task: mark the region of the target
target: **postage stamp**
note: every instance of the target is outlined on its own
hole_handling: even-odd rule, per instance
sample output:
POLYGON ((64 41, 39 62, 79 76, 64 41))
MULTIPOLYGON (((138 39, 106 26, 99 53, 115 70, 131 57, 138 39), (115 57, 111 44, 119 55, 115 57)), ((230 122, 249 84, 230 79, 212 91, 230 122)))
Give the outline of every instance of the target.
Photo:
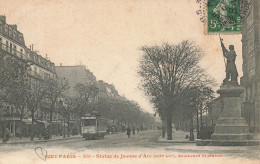
POLYGON ((237 34, 241 33, 241 27, 240 6, 240 0, 208 0, 206 4, 207 13, 207 17, 206 30, 207 34, 237 34))

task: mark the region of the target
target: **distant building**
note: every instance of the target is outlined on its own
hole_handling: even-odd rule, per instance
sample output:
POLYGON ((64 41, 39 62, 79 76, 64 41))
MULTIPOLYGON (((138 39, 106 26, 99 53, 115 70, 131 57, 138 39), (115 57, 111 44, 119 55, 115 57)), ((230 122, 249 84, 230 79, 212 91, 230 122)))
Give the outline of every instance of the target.
POLYGON ((114 98, 119 96, 118 93, 118 92, 112 84, 109 84, 103 81, 104 80, 99 80, 97 84, 98 84, 99 92, 98 97, 103 98, 114 97, 114 98))
POLYGON ((37 52, 33 51, 33 49, 26 49, 26 57, 27 61, 31 64, 30 69, 28 73, 31 79, 35 79, 35 80, 39 79, 43 79, 44 80, 50 78, 57 78, 57 76, 54 63, 38 54, 37 52))
MULTIPOLYGON (((241 85, 245 87, 244 97, 244 101, 242 105, 242 114, 248 122, 251 132, 255 132, 260 133, 260 126, 259 128, 260 123, 259 119, 260 111, 259 100, 260 102, 260 67, 259 69, 260 61, 259 57, 260 53, 259 41, 260 35, 260 14, 259 10, 260 8, 260 4, 259 0, 251 0, 250 3, 251 3, 248 14, 242 22, 242 46, 243 68, 243 75, 241 78, 241 85)), ((245 5, 244 3, 240 5, 245 5)))
POLYGON ((59 78, 63 78, 67 79, 70 87, 68 91, 69 94, 71 95, 75 95, 74 87, 79 83, 82 84, 92 84, 96 83, 96 78, 90 70, 86 69, 86 66, 84 65, 68 66, 64 66, 60 65, 55 67, 56 69, 57 74, 59 78))

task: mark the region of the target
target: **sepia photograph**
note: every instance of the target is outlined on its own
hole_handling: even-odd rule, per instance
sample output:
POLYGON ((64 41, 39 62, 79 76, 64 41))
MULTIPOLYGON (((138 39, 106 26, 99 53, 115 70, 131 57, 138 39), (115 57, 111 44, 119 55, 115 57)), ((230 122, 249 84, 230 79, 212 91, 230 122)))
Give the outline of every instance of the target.
POLYGON ((131 163, 167 164, 182 163, 217 163, 259 164, 260 160, 260 57, 260 0, 18 0, 0 0, 0 163, 5 164, 72 163, 79 164, 106 163, 110 164, 131 163))

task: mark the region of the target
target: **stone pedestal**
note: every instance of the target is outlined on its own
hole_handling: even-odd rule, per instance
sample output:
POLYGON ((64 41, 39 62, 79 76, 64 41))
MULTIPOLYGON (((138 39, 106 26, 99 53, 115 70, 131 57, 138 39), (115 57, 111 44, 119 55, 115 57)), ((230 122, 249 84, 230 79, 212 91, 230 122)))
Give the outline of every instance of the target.
POLYGON ((252 139, 252 135, 250 134, 249 133, 249 129, 245 119, 241 117, 241 93, 245 90, 239 85, 222 85, 218 91, 217 91, 221 96, 223 100, 223 103, 224 107, 221 116, 218 120, 217 124, 215 127, 214 133, 211 138, 213 140, 247 140, 252 139))
POLYGON ((257 141, 252 141, 253 136, 249 132, 249 128, 247 124, 245 119, 241 117, 241 94, 244 90, 244 88, 239 85, 222 85, 218 91, 217 91, 221 96, 223 100, 223 110, 220 118, 219 118, 216 126, 214 132, 211 137, 211 140, 202 140, 197 142, 197 145, 200 146, 208 145, 215 146, 240 146, 253 145, 257 145, 260 143, 257 141))

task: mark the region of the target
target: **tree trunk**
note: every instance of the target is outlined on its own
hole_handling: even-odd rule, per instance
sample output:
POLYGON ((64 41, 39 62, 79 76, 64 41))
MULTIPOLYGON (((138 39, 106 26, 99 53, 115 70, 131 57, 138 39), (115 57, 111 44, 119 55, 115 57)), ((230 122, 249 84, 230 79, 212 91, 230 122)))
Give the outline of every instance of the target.
POLYGON ((35 111, 31 112, 32 116, 32 122, 31 131, 31 135, 30 140, 33 141, 34 135, 34 112, 35 111))
POLYGON ((171 115, 168 115, 166 120, 167 122, 166 121, 167 125, 167 140, 172 140, 172 122, 171 115))
MULTIPOLYGON (((81 122, 80 120, 77 124, 77 127, 80 134, 82 134, 81 123, 81 122)), ((78 119, 81 120, 81 118, 78 119)))
POLYGON ((162 138, 165 138, 166 131, 164 125, 162 128, 162 138))
POLYGON ((165 138, 165 132, 166 134, 165 125, 165 120, 162 120, 162 137, 165 138))
POLYGON ((53 108, 51 108, 50 115, 50 122, 49 135, 49 139, 52 139, 52 118, 53 112, 53 108))
POLYGON ((22 133, 23 135, 22 130, 22 114, 20 117, 20 134, 19 138, 22 139, 22 133))
POLYGON ((22 139, 23 132, 22 127, 22 120, 24 116, 24 107, 23 105, 21 110, 20 117, 20 134, 19 138, 22 139))
POLYGON ((202 110, 200 113, 200 125, 202 129, 203 124, 202 120, 203 122, 202 117, 202 110))
POLYGON ((199 117, 198 119, 199 114, 197 110, 196 116, 196 120, 197 118, 196 123, 196 131, 199 132, 199 117))
POLYGON ((68 125, 67 132, 68 130, 67 134, 67 137, 70 137, 70 119, 68 119, 68 125))
POLYGON ((5 133, 6 122, 4 120, 3 125, 3 130, 2 128, 3 137, 3 142, 6 142, 6 131, 5 133))

